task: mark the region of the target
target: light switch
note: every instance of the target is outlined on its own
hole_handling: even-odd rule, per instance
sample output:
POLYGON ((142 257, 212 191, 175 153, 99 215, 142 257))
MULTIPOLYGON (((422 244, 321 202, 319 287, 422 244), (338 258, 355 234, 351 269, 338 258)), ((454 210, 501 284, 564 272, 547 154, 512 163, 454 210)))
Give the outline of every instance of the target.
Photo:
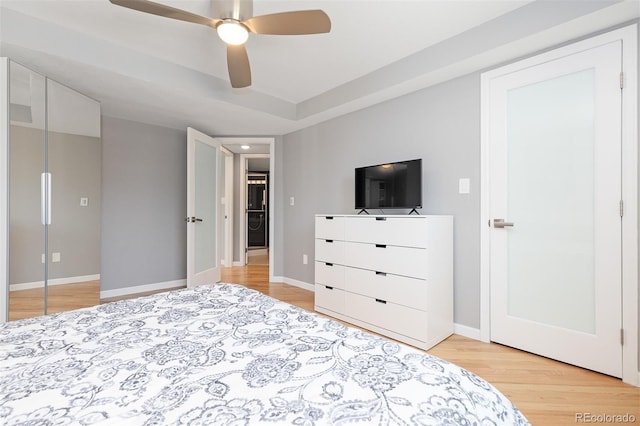
POLYGON ((88 197, 81 197, 80 200, 80 206, 88 206, 88 197))
POLYGON ((62 261, 61 260, 61 254, 58 252, 53 252, 52 255, 52 261, 53 263, 62 261))
POLYGON ((469 194, 470 192, 470 179, 468 178, 460 178, 459 181, 459 194, 469 194))
POLYGON ((295 202, 295 198, 294 197, 290 197, 290 206, 294 206, 295 202))

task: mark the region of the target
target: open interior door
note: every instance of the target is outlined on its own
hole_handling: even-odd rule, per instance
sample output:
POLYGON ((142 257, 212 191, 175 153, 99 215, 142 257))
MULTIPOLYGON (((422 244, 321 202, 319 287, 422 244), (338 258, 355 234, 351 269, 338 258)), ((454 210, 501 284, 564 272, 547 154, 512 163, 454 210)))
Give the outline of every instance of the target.
POLYGON ((192 128, 187 128, 187 216, 186 220, 187 230, 187 286, 192 287, 197 285, 214 283, 220 281, 220 265, 219 242, 222 235, 219 228, 218 213, 219 184, 223 181, 220 176, 219 164, 220 152, 220 143, 214 139, 192 128))

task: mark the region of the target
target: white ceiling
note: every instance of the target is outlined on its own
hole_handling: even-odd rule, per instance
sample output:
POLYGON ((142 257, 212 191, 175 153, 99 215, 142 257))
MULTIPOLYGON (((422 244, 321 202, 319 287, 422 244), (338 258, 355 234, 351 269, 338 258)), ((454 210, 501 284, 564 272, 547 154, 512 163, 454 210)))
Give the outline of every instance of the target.
MULTIPOLYGON (((225 47, 211 28, 146 14, 113 5, 107 0, 0 0, 0 53, 89 95, 102 103, 103 114, 180 129, 191 126, 213 135, 280 135, 479 69, 639 17, 640 3, 636 0, 571 1, 405 0, 254 0, 254 15, 305 9, 323 9, 333 21, 330 34, 302 36, 268 36, 252 34, 247 45, 254 80, 251 89, 232 90, 228 82, 225 47)), ((203 15, 211 16, 211 3, 207 0, 157 0, 163 3, 203 15)))

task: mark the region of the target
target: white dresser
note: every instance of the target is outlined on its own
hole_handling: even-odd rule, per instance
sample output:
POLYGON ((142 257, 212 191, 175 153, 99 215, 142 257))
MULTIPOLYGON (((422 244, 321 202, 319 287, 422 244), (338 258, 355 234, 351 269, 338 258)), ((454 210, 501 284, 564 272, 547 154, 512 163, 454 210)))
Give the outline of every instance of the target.
POLYGON ((453 334, 453 216, 383 215, 315 215, 315 310, 334 317, 426 350, 453 334))

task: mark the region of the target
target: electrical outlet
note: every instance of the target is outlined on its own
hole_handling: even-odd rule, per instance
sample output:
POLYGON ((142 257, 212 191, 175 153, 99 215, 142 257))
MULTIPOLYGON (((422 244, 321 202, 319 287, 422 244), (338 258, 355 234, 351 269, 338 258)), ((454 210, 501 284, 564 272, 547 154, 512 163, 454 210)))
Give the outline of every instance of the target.
POLYGON ((307 254, 303 254, 303 258, 302 261, 304 265, 308 264, 308 258, 307 254))
POLYGON ((88 206, 89 199, 87 198, 89 197, 81 197, 80 200, 80 206, 88 206))
POLYGON ((295 202, 295 198, 293 196, 289 198, 291 199, 289 200, 290 206, 294 206, 295 202))
POLYGON ((61 254, 59 252, 56 252, 52 253, 52 261, 53 263, 60 262, 61 260, 61 254))

